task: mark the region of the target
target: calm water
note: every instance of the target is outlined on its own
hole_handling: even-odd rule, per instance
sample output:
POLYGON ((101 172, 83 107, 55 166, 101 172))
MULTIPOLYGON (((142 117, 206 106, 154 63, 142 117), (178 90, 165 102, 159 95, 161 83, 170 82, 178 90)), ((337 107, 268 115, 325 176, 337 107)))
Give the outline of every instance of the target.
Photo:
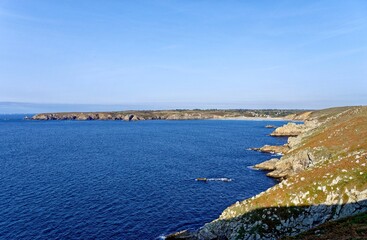
POLYGON ((19 116, 0 116, 0 239, 155 239, 164 234, 188 228, 196 228, 217 217, 229 205, 235 202, 252 196, 274 185, 275 181, 266 177, 264 172, 252 170, 247 167, 268 159, 270 155, 245 150, 250 147, 257 147, 266 144, 284 144, 286 139, 266 136, 273 130, 263 127, 268 124, 281 125, 285 122, 253 121, 150 121, 132 122, 110 121, 48 121, 44 122, 19 120, 19 116), (229 177, 233 182, 210 182, 206 183, 193 181, 198 177, 229 177))

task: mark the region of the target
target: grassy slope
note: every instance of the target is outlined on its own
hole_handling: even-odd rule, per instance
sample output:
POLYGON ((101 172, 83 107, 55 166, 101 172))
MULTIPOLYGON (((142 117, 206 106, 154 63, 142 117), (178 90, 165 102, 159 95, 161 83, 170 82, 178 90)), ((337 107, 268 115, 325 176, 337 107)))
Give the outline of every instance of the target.
MULTIPOLYGON (((339 196, 338 204, 345 203, 350 199, 346 193, 351 189, 363 190, 367 189, 367 107, 352 107, 348 108, 329 109, 312 113, 310 118, 316 118, 320 121, 326 121, 326 123, 319 127, 298 146, 293 152, 301 151, 305 149, 318 149, 321 153, 317 156, 324 156, 325 158, 315 166, 290 177, 283 182, 263 193, 253 198, 246 200, 239 204, 235 204, 225 210, 219 219, 230 221, 236 219, 235 222, 251 211, 256 212, 257 210, 269 208, 276 209, 288 209, 285 207, 314 205, 325 203, 327 192, 333 192, 339 196)), ((278 216, 284 214, 285 218, 287 213, 277 212, 278 216)))

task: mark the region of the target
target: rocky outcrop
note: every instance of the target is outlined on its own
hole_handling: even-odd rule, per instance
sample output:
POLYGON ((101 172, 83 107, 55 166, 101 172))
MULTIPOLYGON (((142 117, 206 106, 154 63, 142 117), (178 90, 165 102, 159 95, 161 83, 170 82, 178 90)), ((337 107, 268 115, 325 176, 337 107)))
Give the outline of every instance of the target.
POLYGON ((275 146, 273 145, 264 145, 263 147, 257 148, 251 148, 251 150, 257 151, 265 153, 269 153, 274 154, 278 153, 280 154, 284 154, 289 151, 289 149, 288 145, 275 146))
POLYGON ((255 165, 254 168, 262 170, 271 171, 275 170, 276 168, 276 163, 280 160, 276 158, 272 158, 272 159, 266 161, 255 165))
POLYGON ((293 174, 297 173, 306 169, 313 165, 316 160, 312 152, 310 151, 304 150, 306 151, 301 151, 294 153, 296 154, 287 155, 283 157, 276 163, 274 168, 272 172, 268 173, 267 176, 275 178, 285 178, 293 174))
POLYGON ((301 134, 302 132, 306 130, 306 128, 304 124, 289 123, 285 125, 274 130, 270 135, 276 137, 282 137, 297 136, 301 134))

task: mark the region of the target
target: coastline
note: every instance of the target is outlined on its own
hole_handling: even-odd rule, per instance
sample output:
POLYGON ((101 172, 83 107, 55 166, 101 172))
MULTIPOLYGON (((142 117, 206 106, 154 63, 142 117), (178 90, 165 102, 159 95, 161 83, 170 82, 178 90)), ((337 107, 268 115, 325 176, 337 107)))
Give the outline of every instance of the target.
POLYGON ((254 150, 262 152, 274 151, 272 147, 290 148, 278 159, 273 159, 260 163, 256 169, 268 172, 267 176, 281 180, 278 184, 257 195, 234 204, 225 209, 219 217, 194 231, 183 231, 166 236, 168 240, 177 239, 198 240, 221 239, 279 239, 300 234, 332 220, 336 220, 362 213, 367 213, 367 142, 363 141, 367 138, 367 107, 360 106, 356 107, 344 107, 319 110, 309 115, 304 124, 289 123, 274 130, 271 136, 276 137, 283 136, 288 138, 288 143, 283 146, 265 146, 254 150))
POLYGON ((230 120, 247 121, 291 121, 293 122, 295 120, 290 120, 286 118, 282 118, 268 117, 229 117, 227 118, 217 118, 207 119, 210 120, 230 120))

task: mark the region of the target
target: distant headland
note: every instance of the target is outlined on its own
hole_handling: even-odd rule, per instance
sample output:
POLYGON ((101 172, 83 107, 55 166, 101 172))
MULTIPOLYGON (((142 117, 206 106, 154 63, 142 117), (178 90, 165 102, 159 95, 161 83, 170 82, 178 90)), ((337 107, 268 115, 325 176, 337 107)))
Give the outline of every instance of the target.
POLYGON ((42 113, 34 115, 31 119, 34 120, 111 120, 136 121, 149 120, 189 120, 212 119, 271 119, 302 120, 306 119, 311 112, 303 110, 290 110, 268 109, 257 110, 245 109, 223 110, 212 109, 206 110, 195 109, 193 110, 160 110, 134 111, 136 110, 128 111, 100 112, 72 112, 50 113, 42 113))

